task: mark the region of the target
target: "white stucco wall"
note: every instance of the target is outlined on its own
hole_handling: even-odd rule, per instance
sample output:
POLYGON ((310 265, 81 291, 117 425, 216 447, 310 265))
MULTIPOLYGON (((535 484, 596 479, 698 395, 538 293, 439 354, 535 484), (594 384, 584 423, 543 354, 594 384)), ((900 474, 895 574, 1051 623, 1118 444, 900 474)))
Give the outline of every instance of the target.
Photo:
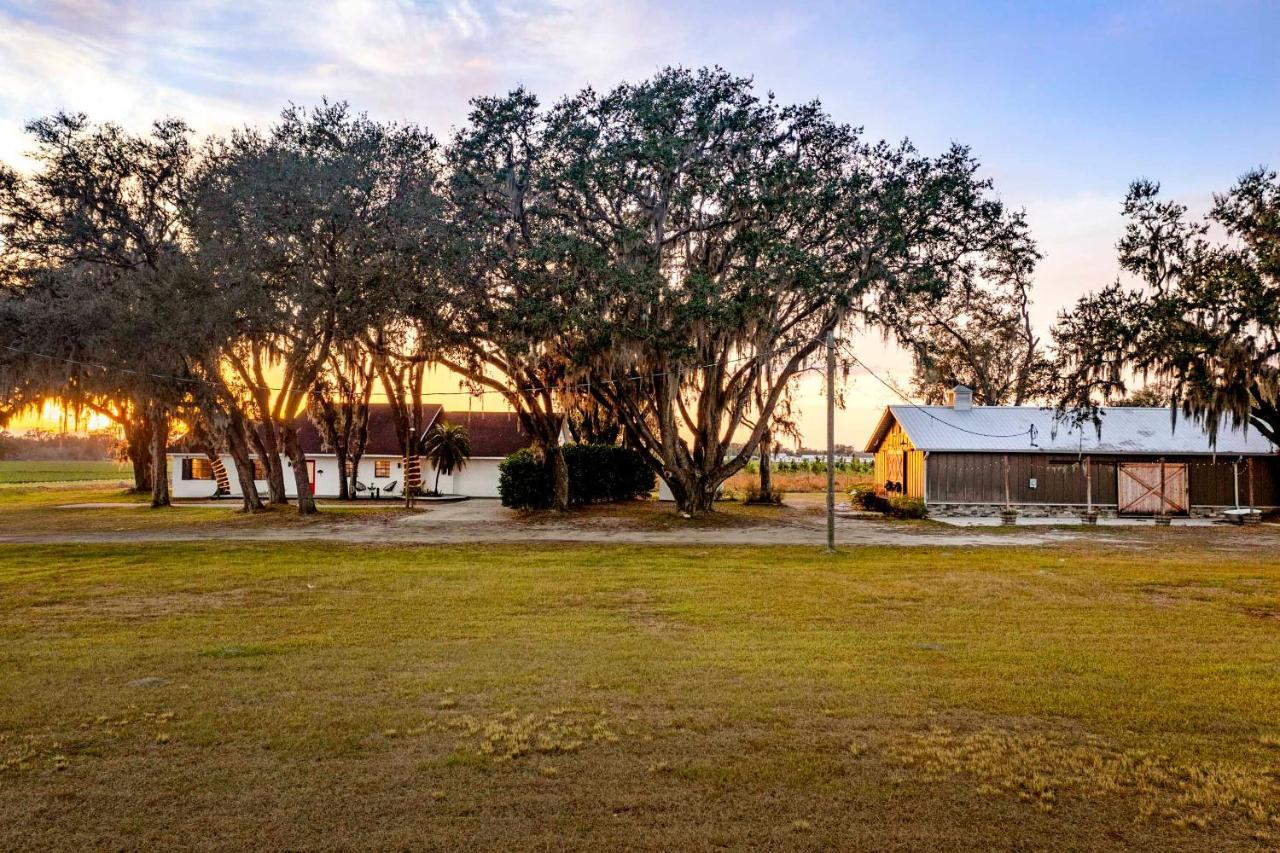
POLYGON ((479 458, 470 460, 463 470, 452 475, 453 484, 446 486, 445 481, 451 478, 441 477, 441 490, 473 497, 498 497, 499 465, 502 460, 494 458, 479 458))

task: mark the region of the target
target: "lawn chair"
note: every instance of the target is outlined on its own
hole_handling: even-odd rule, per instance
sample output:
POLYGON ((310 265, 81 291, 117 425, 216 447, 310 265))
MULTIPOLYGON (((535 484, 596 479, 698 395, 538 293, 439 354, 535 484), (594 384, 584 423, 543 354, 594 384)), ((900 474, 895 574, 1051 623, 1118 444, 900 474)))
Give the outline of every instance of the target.
POLYGON ((386 484, 382 488, 382 493, 389 495, 394 493, 398 485, 398 481, 393 480, 386 484))
POLYGON ((355 493, 352 497, 358 497, 361 493, 373 491, 371 488, 358 480, 354 483, 354 489, 355 493))

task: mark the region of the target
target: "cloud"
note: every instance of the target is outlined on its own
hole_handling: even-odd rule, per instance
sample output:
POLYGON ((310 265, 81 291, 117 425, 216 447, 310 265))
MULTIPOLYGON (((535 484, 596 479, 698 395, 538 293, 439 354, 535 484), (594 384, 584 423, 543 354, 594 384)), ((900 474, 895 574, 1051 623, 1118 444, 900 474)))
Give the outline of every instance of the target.
POLYGON ((307 7, 281 0, 245 6, 205 0, 175 6, 157 1, 29 3, 0 8, 0 159, 15 157, 21 126, 30 119, 60 109, 81 111, 137 128, 162 115, 179 114, 207 133, 268 119, 289 102, 311 104, 322 98, 344 99, 378 116, 423 122, 441 133, 464 118, 469 97, 502 91, 524 82, 550 101, 588 82, 601 86, 644 75, 681 55, 686 37, 676 19, 647 0, 538 0, 532 3, 452 1, 427 4, 395 0, 343 0, 307 7))

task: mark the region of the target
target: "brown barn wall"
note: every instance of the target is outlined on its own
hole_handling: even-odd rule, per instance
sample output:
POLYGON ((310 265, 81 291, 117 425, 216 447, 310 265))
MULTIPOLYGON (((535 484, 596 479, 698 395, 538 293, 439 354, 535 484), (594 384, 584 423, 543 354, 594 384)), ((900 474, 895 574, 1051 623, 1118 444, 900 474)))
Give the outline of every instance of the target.
MULTIPOLYGON (((941 503, 1003 503, 1005 499, 1002 453, 944 453, 932 452, 927 457, 928 502, 941 503)), ((1009 490, 1012 503, 1086 504, 1084 465, 1074 457, 1045 454, 1009 454, 1009 490), (1030 478, 1037 479, 1037 489, 1030 489, 1030 478)), ((1230 506, 1234 504, 1232 459, 1222 458, 1165 456, 1166 462, 1188 464, 1190 502, 1199 506, 1230 506)), ((1093 503, 1097 505, 1115 505, 1117 500, 1116 464, 1125 461, 1158 461, 1159 456, 1092 456, 1093 503)), ((1254 457, 1254 504, 1260 506, 1280 506, 1280 457, 1254 457)), ((1249 504, 1246 469, 1242 462, 1240 470, 1241 503, 1249 504)))

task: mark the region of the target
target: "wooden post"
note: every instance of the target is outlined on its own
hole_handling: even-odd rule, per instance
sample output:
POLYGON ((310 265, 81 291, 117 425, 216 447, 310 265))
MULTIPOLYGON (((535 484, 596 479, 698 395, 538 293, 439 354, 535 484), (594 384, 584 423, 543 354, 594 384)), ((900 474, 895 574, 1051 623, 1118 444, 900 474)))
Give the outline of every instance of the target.
POLYGON ((1254 467, 1254 458, 1250 457, 1246 462, 1247 472, 1247 491, 1249 503, 1249 508, 1252 514, 1255 505, 1254 496, 1254 479, 1253 475, 1254 467))
POLYGON ((1003 465, 1005 500, 1005 508, 1007 512, 1011 508, 1009 473, 1009 464, 1008 455, 1004 454, 1002 458, 1003 465))
POLYGON ((1162 456, 1159 460, 1160 486, 1160 504, 1159 511, 1155 519, 1155 523, 1161 525, 1170 525, 1170 519, 1167 509, 1166 488, 1166 474, 1165 461, 1162 456))
POLYGON ((1004 480, 1005 498, 1005 507, 1001 514, 1001 521, 1002 525, 1016 525, 1016 515, 1012 509, 1011 504, 1011 498, 1009 474, 1009 463, 1008 454, 1004 454, 1002 457, 1004 480))
MULTIPOLYGON (((834 388, 836 363, 834 330, 829 329, 826 334, 827 410, 827 492, 826 501, 827 523, 827 553, 835 553, 835 476, 834 463, 835 453, 834 449, 835 439, 835 393, 834 388)), ((907 478, 904 465, 904 483, 907 478)))
POLYGON ((1239 472, 1239 466, 1240 458, 1238 457, 1233 463, 1234 506, 1235 509, 1240 509, 1240 495, 1239 472))
POLYGON ((1085 519, 1087 524, 1096 524, 1096 518, 1092 504, 1091 465, 1091 457, 1086 456, 1084 460, 1086 487, 1086 517, 1085 519))

